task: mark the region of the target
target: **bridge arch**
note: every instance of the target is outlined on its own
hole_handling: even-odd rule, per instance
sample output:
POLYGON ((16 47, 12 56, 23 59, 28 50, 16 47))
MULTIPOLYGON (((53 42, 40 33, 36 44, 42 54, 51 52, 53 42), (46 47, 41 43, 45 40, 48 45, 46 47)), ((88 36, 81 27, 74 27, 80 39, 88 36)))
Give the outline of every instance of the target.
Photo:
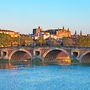
POLYGON ((32 57, 31 53, 28 51, 24 49, 17 49, 13 51, 12 51, 10 55, 9 56, 9 61, 14 59, 15 60, 21 59, 19 60, 27 59, 31 59, 32 57))
POLYGON ((90 51, 85 51, 80 57, 79 59, 80 63, 85 64, 90 64, 90 51))
POLYGON ((51 60, 56 61, 57 56, 62 52, 64 52, 61 54, 65 54, 68 58, 69 57, 70 60, 70 55, 66 50, 59 48, 52 48, 48 50, 43 54, 42 59, 43 57, 43 61, 48 61, 48 59, 53 59, 51 60))

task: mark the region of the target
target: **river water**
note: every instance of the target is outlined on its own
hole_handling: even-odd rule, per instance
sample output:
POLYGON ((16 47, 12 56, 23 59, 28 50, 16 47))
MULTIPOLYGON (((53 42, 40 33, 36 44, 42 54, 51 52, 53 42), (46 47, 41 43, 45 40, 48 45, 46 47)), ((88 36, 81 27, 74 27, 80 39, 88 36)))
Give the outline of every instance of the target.
POLYGON ((22 65, 23 64, 19 65, 13 65, 9 64, 7 65, 1 65, 0 68, 1 68, 0 71, 0 90, 90 90, 90 66, 76 65, 29 65, 31 64, 25 65, 26 64, 22 65))

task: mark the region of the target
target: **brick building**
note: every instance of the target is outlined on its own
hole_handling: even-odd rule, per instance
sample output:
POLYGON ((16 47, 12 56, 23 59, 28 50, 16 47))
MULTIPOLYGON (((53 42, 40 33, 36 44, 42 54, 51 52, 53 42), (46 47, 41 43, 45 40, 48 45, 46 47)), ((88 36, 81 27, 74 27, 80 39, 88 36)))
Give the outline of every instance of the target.
POLYGON ((59 38, 67 37, 71 37, 71 33, 69 29, 65 30, 67 29, 64 29, 64 26, 62 29, 58 29, 56 32, 56 36, 59 38))
POLYGON ((45 32, 48 33, 50 33, 50 35, 55 35, 59 38, 67 37, 71 37, 71 33, 69 29, 65 30, 67 29, 64 29, 64 27, 61 29, 49 29, 44 31, 44 30, 41 29, 39 25, 39 27, 35 29, 33 29, 33 35, 37 34, 41 32, 43 32, 45 35, 45 32))
POLYGON ((20 34, 21 33, 10 30, 8 30, 0 29, 0 33, 8 34, 12 37, 14 37, 12 38, 20 36, 20 34))

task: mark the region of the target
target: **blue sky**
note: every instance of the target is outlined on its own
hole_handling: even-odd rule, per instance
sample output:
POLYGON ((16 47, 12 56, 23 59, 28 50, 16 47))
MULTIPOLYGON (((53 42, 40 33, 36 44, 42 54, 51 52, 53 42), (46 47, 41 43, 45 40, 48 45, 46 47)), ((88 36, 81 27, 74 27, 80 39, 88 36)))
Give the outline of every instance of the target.
POLYGON ((76 29, 77 33, 79 33, 81 29, 84 35, 90 33, 90 0, 0 0, 0 29, 8 29, 16 31, 21 33, 30 34, 32 33, 33 28, 37 28, 39 25, 42 29, 46 30, 47 29, 62 28, 63 26, 67 29, 68 27, 73 35, 76 29))

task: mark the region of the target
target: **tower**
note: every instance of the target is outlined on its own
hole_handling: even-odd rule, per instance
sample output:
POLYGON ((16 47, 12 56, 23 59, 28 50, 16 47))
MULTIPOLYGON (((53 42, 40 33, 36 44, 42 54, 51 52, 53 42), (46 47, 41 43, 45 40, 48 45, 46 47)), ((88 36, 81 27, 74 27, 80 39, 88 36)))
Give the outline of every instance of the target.
POLYGON ((39 25, 38 28, 33 29, 33 35, 37 33, 41 32, 42 29, 41 29, 39 25))
POLYGON ((66 30, 69 31, 69 28, 66 30))
POLYGON ((75 36, 77 34, 76 30, 75 32, 75 36))
POLYGON ((64 30, 64 25, 62 29, 64 30))
POLYGON ((80 36, 82 36, 82 31, 80 31, 80 36))

